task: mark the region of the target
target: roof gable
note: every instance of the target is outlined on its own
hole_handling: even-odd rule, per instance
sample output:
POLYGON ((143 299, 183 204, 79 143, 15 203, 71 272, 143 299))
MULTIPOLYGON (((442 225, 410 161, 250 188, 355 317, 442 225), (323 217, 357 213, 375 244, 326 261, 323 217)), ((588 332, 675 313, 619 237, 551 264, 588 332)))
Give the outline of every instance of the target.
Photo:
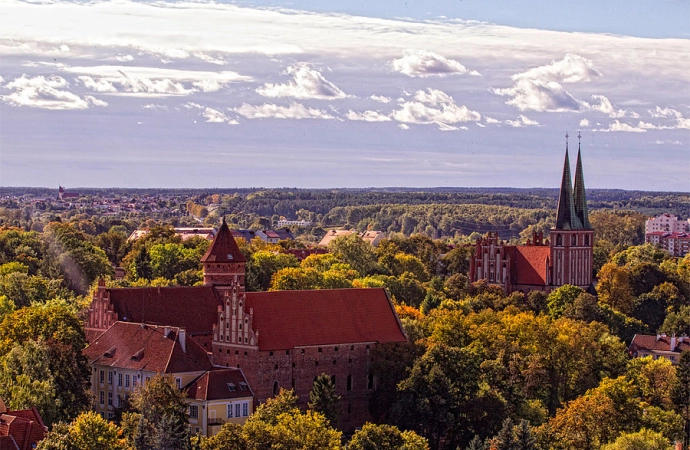
POLYGON ((374 289, 344 289, 299 291, 247 292, 247 307, 253 310, 253 328, 259 335, 258 343, 261 350, 274 350, 287 349, 302 346, 309 346, 365 342, 405 342, 407 338, 384 288, 374 289))
POLYGON ((224 219, 212 243, 207 251, 201 259, 201 262, 222 263, 239 263, 246 262, 246 259, 237 245, 224 219))
POLYGON ((187 397, 199 400, 217 400, 239 398, 252 397, 253 393, 248 384, 241 369, 219 369, 215 368, 200 376, 187 387, 187 397))
POLYGON ((513 267, 512 274, 514 278, 514 283, 524 285, 537 285, 539 286, 546 285, 547 276, 546 272, 547 262, 550 256, 550 248, 546 246, 506 246, 507 249, 511 249, 509 253, 513 259, 513 267))

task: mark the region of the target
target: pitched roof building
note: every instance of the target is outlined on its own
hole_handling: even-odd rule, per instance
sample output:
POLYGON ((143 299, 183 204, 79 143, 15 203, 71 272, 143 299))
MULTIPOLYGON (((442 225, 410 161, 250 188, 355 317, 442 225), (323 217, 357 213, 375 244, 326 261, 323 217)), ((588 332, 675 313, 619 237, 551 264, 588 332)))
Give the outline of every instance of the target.
MULTIPOLYGON (((143 336, 142 327, 128 322, 149 324, 148 333, 173 326, 178 337, 182 333, 190 341, 208 353, 213 365, 242 370, 256 400, 261 402, 278 393, 280 388, 294 388, 302 406, 306 406, 314 378, 322 373, 328 373, 336 382, 338 393, 342 398, 341 426, 349 431, 369 420, 368 403, 377 383, 370 369, 372 361, 370 351, 375 345, 406 342, 407 338, 385 289, 346 289, 303 291, 245 292, 245 259, 224 221, 213 242, 201 260, 204 274, 204 286, 188 287, 110 289, 101 284, 94 296, 86 324, 87 339, 95 344, 108 339, 103 333, 115 326, 117 330, 132 326, 143 336)), ((101 343, 88 352, 95 361, 107 361, 102 354, 110 349, 109 344, 101 343)), ((136 352, 141 342, 128 346, 128 353, 136 352)))
POLYGON ((644 335, 636 334, 633 339, 629 347, 629 352, 632 357, 641 357, 650 356, 654 359, 665 358, 671 361, 674 365, 678 363, 680 356, 683 351, 690 351, 690 337, 686 336, 675 337, 675 335, 669 336, 665 334, 651 335, 644 335))
POLYGON ((497 233, 490 233, 477 241, 475 254, 470 262, 470 281, 485 279, 490 283, 502 286, 506 292, 538 290, 548 292, 566 284, 576 285, 585 289, 589 288, 592 282, 593 229, 589 221, 580 147, 578 151, 574 184, 571 184, 571 175, 566 134, 566 149, 555 226, 550 233, 549 240, 540 234, 534 234, 525 245, 508 245, 500 240, 497 233))
POLYGON ((0 397, 0 450, 28 450, 35 448, 36 444, 44 438, 47 432, 47 428, 36 408, 24 410, 8 410, 0 397))

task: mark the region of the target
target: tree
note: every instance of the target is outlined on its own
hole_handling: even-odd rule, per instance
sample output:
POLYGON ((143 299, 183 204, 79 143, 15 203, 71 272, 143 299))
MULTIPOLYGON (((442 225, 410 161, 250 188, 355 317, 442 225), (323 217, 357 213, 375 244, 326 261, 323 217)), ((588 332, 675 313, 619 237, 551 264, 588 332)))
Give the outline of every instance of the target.
POLYGON ((613 263, 607 263, 602 268, 597 275, 599 282, 596 288, 600 302, 609 306, 625 314, 630 314, 633 308, 634 300, 633 290, 631 285, 629 272, 627 268, 619 266, 613 263))
POLYGON ((332 427, 337 424, 340 414, 340 396, 336 394, 336 388, 334 380, 326 374, 322 372, 314 381, 312 389, 309 396, 309 408, 324 415, 332 427))
POLYGON ((385 424, 377 425, 370 423, 366 423, 363 427, 355 432, 347 446, 348 450, 424 450, 429 447, 425 439, 413 432, 402 433, 397 427, 385 424))
POLYGON ((684 446, 690 445, 690 351, 685 350, 681 355, 676 370, 676 381, 672 389, 671 396, 677 410, 681 415, 684 421, 684 446))
POLYGON ((200 450, 249 450, 249 445, 242 432, 242 426, 240 425, 228 422, 228 423, 223 424, 219 432, 215 435, 206 439, 202 439, 200 446, 200 450))
POLYGON ((376 256, 371 245, 363 240, 356 232, 349 235, 338 237, 329 244, 329 251, 335 255, 339 259, 343 262, 348 264, 361 275, 365 276, 372 272, 376 266, 377 262, 376 256))
POLYGON ((671 443, 660 433, 643 428, 639 431, 631 433, 623 433, 613 442, 602 447, 601 450, 669 450, 671 443))
POLYGON ((576 286, 570 285, 563 285, 549 294, 547 298, 547 303, 549 315, 554 318, 557 318, 563 315, 564 311, 573 304, 578 296, 584 293, 584 290, 576 286))
POLYGON ((309 290, 318 289, 322 282, 322 274, 311 268, 302 269, 302 268, 287 267, 279 270, 273 275, 270 288, 271 291, 286 290, 309 290))
POLYGON ((289 267, 295 268, 299 266, 298 260, 292 255, 262 250, 254 252, 249 259, 247 266, 247 280, 248 290, 257 291, 265 291, 270 288, 273 275, 280 270, 289 267))
POLYGON ((138 449, 191 449, 187 417, 187 404, 183 394, 177 387, 173 378, 168 376, 155 376, 135 393, 132 404, 135 410, 140 414, 134 439, 135 444, 138 449))

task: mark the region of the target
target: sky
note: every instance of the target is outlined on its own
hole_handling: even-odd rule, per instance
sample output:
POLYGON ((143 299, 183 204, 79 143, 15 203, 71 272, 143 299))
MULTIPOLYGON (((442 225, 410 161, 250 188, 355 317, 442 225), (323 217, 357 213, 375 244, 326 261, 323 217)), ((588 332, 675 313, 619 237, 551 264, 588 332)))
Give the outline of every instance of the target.
POLYGON ((242 187, 559 187, 566 141, 574 153, 580 138, 586 187, 690 192, 690 0, 527 1, 422 1, 240 0, 234 1, 30 0, 0 0, 0 186, 225 188, 242 187))

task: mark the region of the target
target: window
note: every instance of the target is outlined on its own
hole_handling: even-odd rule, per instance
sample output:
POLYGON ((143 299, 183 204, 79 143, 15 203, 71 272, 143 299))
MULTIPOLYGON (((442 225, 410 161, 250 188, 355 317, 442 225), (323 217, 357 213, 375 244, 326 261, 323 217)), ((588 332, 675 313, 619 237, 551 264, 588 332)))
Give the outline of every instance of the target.
POLYGON ((122 398, 119 394, 117 397, 117 407, 120 408, 122 407, 122 398))
POLYGON ((589 245, 589 235, 585 235, 584 241, 587 246, 589 245))
POLYGON ((114 413, 112 412, 108 412, 107 416, 109 420, 113 419, 114 417, 114 413))
POLYGON ((237 391, 236 390, 236 385, 233 383, 227 383, 228 390, 231 392, 237 391))
POLYGON ((562 236, 561 234, 557 234, 556 237, 556 244, 557 246, 561 246, 563 245, 562 236))
POLYGON ((571 240, 571 245, 573 246, 577 246, 577 235, 572 235, 571 240))
POLYGON ((235 417, 240 417, 240 411, 241 405, 240 403, 236 403, 235 406, 235 417))
POLYGON ((104 405, 105 401, 105 392, 103 391, 99 391, 99 403, 102 405, 104 405))
POLYGON ((131 375, 127 374, 125 376, 125 387, 129 387, 130 385, 130 376, 131 375))
POLYGON ((232 404, 228 404, 227 407, 227 418, 233 418, 233 406, 232 404))
POLYGON ((279 385, 278 381, 275 381, 273 387, 273 396, 277 396, 279 392, 279 385))
POLYGON ((196 405, 190 405, 189 408, 189 417, 192 418, 198 418, 198 406, 196 405))
POLYGON ((347 391, 351 391, 352 389, 352 376, 350 375, 348 375, 347 380, 347 391))
POLYGON ((369 373, 368 378, 368 389, 370 389, 370 390, 374 388, 374 379, 373 374, 369 373))
POLYGON ((242 402, 242 415, 243 417, 247 417, 249 415, 248 410, 248 402, 244 402, 243 404, 242 402))
POLYGON ((181 384, 181 378, 177 377, 176 376, 175 381, 176 387, 179 389, 181 389, 182 385, 181 384))
POLYGON ((114 372, 110 371, 108 373, 108 384, 112 384, 113 382, 113 373, 114 372))
POLYGON ((100 370, 99 377, 99 381, 102 385, 104 383, 105 377, 105 372, 102 370, 100 370))
POLYGON ((108 405, 111 406, 113 405, 113 394, 112 392, 108 392, 108 405))
POLYGON ((118 374, 118 386, 121 387, 122 387, 123 383, 123 376, 120 372, 120 374, 118 374))

